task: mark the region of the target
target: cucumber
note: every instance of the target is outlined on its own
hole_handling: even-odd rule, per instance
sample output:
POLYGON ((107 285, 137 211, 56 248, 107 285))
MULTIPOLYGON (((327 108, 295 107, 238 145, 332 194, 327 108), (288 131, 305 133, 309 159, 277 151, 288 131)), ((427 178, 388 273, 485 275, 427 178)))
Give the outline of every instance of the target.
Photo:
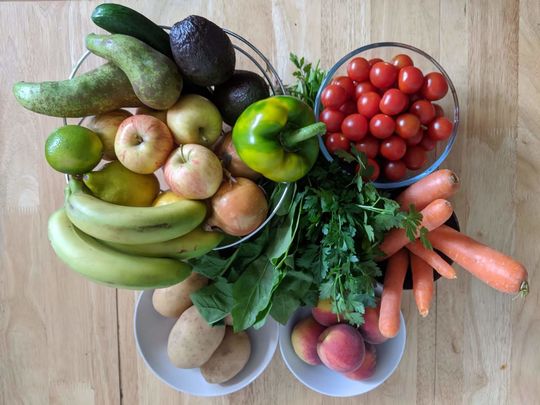
POLYGON ((108 63, 91 71, 69 80, 44 82, 38 83, 19 82, 14 85, 13 92, 18 102, 24 107, 34 112, 57 117, 80 117, 99 114, 125 107, 134 107, 141 106, 142 102, 138 99, 126 74, 120 68, 108 63))
POLYGON ((167 56, 172 58, 172 54, 170 46, 169 34, 145 16, 134 10, 128 7, 112 3, 105 3, 96 7, 91 16, 93 22, 98 26, 113 34, 122 34, 134 37, 144 42, 156 50, 167 56))

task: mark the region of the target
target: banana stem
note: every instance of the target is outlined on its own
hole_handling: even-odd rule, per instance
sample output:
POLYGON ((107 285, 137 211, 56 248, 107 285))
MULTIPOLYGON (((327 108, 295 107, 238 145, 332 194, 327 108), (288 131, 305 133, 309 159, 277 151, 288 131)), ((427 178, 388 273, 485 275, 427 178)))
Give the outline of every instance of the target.
POLYGON ((323 135, 326 131, 326 126, 323 122, 318 122, 296 130, 283 132, 281 137, 282 143, 285 147, 289 148, 293 148, 300 143, 312 138, 316 136, 323 135))

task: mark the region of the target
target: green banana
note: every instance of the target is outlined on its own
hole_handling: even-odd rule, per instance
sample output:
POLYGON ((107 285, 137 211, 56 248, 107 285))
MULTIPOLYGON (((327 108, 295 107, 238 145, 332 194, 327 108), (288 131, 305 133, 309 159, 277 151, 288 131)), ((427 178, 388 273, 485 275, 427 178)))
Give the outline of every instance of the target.
POLYGON ((76 228, 70 221, 64 209, 60 209, 50 216, 48 224, 48 237, 53 248, 58 257, 73 270, 96 282, 119 288, 138 289, 161 288, 176 284, 184 280, 191 272, 191 265, 177 260, 165 258, 155 258, 134 256, 119 252, 100 243, 95 239, 76 228))
POLYGON ((214 232, 210 232, 204 231, 200 226, 189 233, 183 236, 167 241, 155 243, 131 245, 119 243, 105 242, 109 246, 121 252, 144 256, 157 257, 169 257, 182 260, 190 259, 202 256, 210 251, 222 241, 224 237, 224 233, 214 232))
POLYGON ((81 181, 72 178, 66 189, 65 207, 67 215, 73 224, 82 231, 98 239, 110 242, 129 244, 138 244, 160 242, 183 236, 191 231, 204 220, 206 213, 206 205, 200 201, 184 200, 157 207, 135 207, 121 206, 103 201, 85 192, 81 181))

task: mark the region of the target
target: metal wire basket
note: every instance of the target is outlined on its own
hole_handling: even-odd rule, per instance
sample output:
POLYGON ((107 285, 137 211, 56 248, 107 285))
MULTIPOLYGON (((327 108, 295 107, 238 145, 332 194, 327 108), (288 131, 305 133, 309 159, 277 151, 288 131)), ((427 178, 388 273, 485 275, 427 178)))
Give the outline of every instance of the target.
MULTIPOLYGON (((272 95, 281 94, 286 94, 286 89, 275 69, 265 55, 246 39, 239 35, 227 29, 223 29, 229 36, 237 53, 246 58, 249 62, 255 66, 257 70, 265 79, 270 89, 272 95)), ((259 227, 249 234, 235 240, 225 239, 224 243, 213 250, 222 250, 236 247, 242 243, 250 239, 265 227, 275 216, 280 209, 290 193, 295 193, 295 187, 293 183, 287 183, 281 193, 274 206, 270 207, 270 211, 266 219, 259 227)), ((71 79, 75 77, 86 60, 93 53, 86 51, 74 65, 68 79, 71 79)), ((76 125, 81 125, 87 117, 83 117, 76 125)), ((62 118, 64 126, 68 124, 67 118, 62 118)), ((160 26, 165 30, 170 31, 170 26, 160 26)), ((65 175, 66 181, 69 181, 70 175, 65 175)))

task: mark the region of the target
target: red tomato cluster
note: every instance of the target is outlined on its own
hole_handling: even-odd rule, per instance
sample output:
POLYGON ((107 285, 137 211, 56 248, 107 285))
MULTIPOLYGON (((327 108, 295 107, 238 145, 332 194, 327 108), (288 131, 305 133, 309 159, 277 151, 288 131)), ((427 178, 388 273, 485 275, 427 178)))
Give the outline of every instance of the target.
POLYGON ((371 179, 375 180, 381 177, 391 181, 397 181, 404 178, 407 170, 417 170, 423 167, 427 161, 426 153, 434 149, 438 141, 446 140, 452 133, 453 123, 444 116, 444 112, 440 106, 432 102, 443 98, 448 90, 448 85, 443 75, 437 71, 424 75, 408 55, 401 54, 394 57, 389 63, 378 58, 367 60, 361 57, 354 58, 347 64, 347 76, 337 76, 321 93, 321 102, 324 108, 319 119, 327 125, 325 144, 330 154, 340 150, 350 151, 351 146, 366 154, 369 165, 374 167, 371 179))

